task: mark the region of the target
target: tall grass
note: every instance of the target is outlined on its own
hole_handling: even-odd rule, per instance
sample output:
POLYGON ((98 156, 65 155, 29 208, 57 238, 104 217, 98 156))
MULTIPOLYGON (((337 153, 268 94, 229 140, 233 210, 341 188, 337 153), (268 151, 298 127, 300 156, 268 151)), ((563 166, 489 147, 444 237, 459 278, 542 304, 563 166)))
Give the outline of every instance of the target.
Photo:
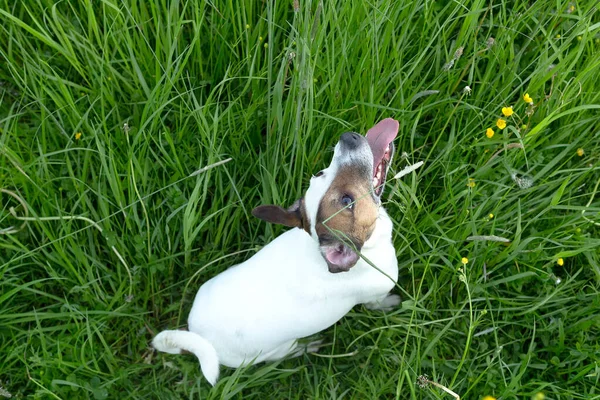
POLYGON ((400 398, 450 398, 439 387, 416 385, 422 374, 468 399, 491 395, 502 398, 600 399, 600 205, 598 160, 600 156, 600 20, 596 2, 436 2, 186 1, 16 2, 0 1, 0 230, 0 386, 16 398, 400 398), (309 176, 330 162, 330 149, 344 130, 363 132, 385 116, 401 121, 394 170, 421 160, 425 166, 401 180, 388 182, 385 207, 395 221, 394 240, 399 260, 402 307, 389 314, 373 313, 361 307, 320 335, 330 344, 318 355, 226 371, 214 390, 203 380, 195 357, 153 354, 148 342, 161 328, 183 326, 198 285, 228 267, 242 261, 283 230, 251 218, 250 209, 260 204, 290 204, 303 193, 309 176), (504 130, 495 127, 503 107, 514 107, 504 130), (489 140, 484 133, 492 126, 496 133, 489 140), (229 162, 194 172, 229 158, 229 162), (528 92, 533 108, 522 99, 528 92))

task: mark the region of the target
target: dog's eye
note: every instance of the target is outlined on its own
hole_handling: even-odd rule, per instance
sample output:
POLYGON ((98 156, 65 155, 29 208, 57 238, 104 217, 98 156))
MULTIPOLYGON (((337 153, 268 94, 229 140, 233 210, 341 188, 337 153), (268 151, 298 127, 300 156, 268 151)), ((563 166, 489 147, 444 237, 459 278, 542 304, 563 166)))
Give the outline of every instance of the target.
POLYGON ((323 175, 324 173, 324 171, 323 170, 319 171, 316 175, 315 173, 314 177, 319 177, 323 175))
POLYGON ((351 209, 353 206, 354 198, 353 200, 352 196, 346 194, 342 196, 341 201, 341 202, 343 206, 351 209))

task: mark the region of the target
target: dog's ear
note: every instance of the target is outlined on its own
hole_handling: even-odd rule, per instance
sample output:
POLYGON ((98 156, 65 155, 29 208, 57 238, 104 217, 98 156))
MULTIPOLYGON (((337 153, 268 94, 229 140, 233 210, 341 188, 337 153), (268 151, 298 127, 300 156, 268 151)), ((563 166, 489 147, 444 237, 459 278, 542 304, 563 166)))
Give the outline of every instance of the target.
POLYGON ((287 210, 279 206, 271 205, 267 205, 259 206, 252 210, 252 215, 262 220, 273 223, 280 224, 290 227, 294 227, 305 228, 305 220, 306 222, 303 203, 303 199, 299 199, 290 206, 287 210))

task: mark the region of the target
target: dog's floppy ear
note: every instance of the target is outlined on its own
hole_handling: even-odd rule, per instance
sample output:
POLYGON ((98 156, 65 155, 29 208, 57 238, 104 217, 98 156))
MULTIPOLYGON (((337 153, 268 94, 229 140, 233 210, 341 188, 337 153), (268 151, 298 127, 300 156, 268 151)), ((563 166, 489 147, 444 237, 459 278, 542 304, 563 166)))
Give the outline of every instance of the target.
POLYGON ((305 216, 303 202, 302 198, 292 204, 287 210, 279 206, 273 205, 265 205, 259 206, 252 210, 252 215, 262 220, 273 223, 280 224, 290 227, 294 227, 305 228, 305 216))

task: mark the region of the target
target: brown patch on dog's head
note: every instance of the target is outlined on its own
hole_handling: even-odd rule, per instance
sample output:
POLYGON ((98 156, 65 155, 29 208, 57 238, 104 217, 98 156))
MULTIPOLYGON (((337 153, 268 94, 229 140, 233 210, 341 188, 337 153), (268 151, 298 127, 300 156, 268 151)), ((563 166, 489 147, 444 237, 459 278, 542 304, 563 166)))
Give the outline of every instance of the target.
POLYGON ((371 171, 358 163, 357 165, 347 165, 339 170, 331 185, 323 197, 319 206, 315 228, 326 261, 331 272, 340 272, 349 270, 358 260, 358 256, 354 250, 360 251, 363 245, 369 238, 375 228, 378 212, 378 207, 371 193, 373 189, 371 171))

